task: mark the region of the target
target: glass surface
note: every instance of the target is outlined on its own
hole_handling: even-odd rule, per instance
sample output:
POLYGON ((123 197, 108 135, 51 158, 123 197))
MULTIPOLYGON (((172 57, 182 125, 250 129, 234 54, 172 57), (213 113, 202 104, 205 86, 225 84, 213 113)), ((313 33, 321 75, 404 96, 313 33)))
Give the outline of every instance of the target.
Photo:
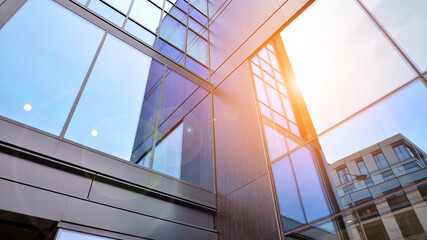
POLYGON ((158 45, 158 49, 163 53, 180 63, 183 64, 184 64, 184 53, 173 46, 169 44, 161 39, 159 39, 158 45))
POLYGON ((206 15, 207 15, 207 11, 208 5, 207 0, 190 0, 190 4, 200 11, 201 12, 205 14, 206 15))
POLYGON ((205 65, 208 65, 208 42, 206 41, 195 33, 189 29, 188 34, 187 51, 187 55, 188 54, 200 62, 205 65))
POLYGON ((209 69, 203 65, 191 58, 192 57, 187 56, 186 59, 186 68, 192 71, 200 76, 205 79, 208 79, 209 75, 209 69))
POLYGON ((373 155, 373 156, 379 168, 384 168, 389 166, 389 165, 383 154, 384 153, 380 153, 373 155))
POLYGON ((273 174, 281 216, 283 222, 284 230, 289 230, 298 226, 306 223, 306 221, 302 207, 297 185, 290 160, 288 156, 281 160, 272 164, 272 168, 273 174))
POLYGON ((423 71, 427 71, 427 48, 425 43, 427 40, 427 31, 425 27, 425 23, 427 18, 427 2, 424 0, 413 0, 409 1, 405 0, 364 0, 362 1, 397 42, 409 56, 421 69, 423 71))
POLYGON ((104 31, 54 2, 46 0, 29 0, 22 7, 0 30, 0 115, 54 134, 59 135, 91 63, 102 38, 104 31))
POLYGON ((156 33, 158 28, 161 16, 161 9, 157 7, 153 4, 146 0, 135 0, 135 1, 132 7, 129 17, 148 29, 153 32, 156 33))
MULTIPOLYGON (((423 150, 427 149, 427 129, 425 126, 425 120, 427 116, 427 105, 423 103, 427 102, 427 90, 420 81, 416 81, 362 113, 338 126, 334 129, 319 137, 320 142, 328 163, 332 163, 342 158, 358 152, 381 141, 396 135, 401 134, 423 150)), ((367 166, 369 170, 369 164, 367 166)))
POLYGON ((130 5, 132 0, 103 0, 111 6, 123 13, 126 14, 127 14, 130 5))
POLYGON ((177 128, 172 131, 167 137, 156 146, 154 154, 153 166, 153 170, 157 171, 176 178, 180 178, 181 176, 182 153, 183 131, 183 124, 180 124, 177 128))
POLYGON ((59 229, 56 238, 56 240, 77 240, 75 239, 82 240, 112 240, 112 238, 108 238, 79 232, 68 230, 63 229, 59 229))
POLYGON ((208 20, 208 18, 206 16, 196 9, 191 5, 190 4, 189 15, 197 21, 204 26, 207 26, 208 20))
POLYGON ((364 107, 412 79, 416 75, 406 64, 397 52, 362 10, 355 1, 331 0, 319 0, 314 3, 280 33, 297 81, 317 132, 319 133, 348 117, 364 107))
POLYGON ((167 41, 179 49, 183 51, 185 50, 186 28, 185 26, 176 20, 172 17, 168 15, 166 15, 162 22, 162 24, 160 32, 160 37, 167 41))
POLYGON ((146 85, 150 70, 152 59, 146 55, 123 42, 112 35, 108 35, 102 48, 100 53, 66 133, 65 138, 101 151, 125 159, 129 161, 137 128, 146 85))
POLYGON ((142 40, 150 45, 154 47, 156 36, 141 26, 137 24, 137 23, 130 19, 129 18, 126 24, 125 29, 125 30, 142 40))
POLYGON ((267 144, 268 151, 270 159, 270 161, 272 161, 284 154, 288 151, 288 149, 285 140, 285 136, 274 129, 266 125, 264 125, 264 131, 267 144))
POLYGON ((113 23, 121 27, 122 26, 125 19, 125 16, 107 5, 99 0, 92 0, 89 5, 88 7, 100 15, 111 21, 113 23))
POLYGON ((360 173, 363 174, 367 175, 368 173, 368 171, 365 164, 363 160, 359 160, 358 162, 357 160, 357 163, 360 173))

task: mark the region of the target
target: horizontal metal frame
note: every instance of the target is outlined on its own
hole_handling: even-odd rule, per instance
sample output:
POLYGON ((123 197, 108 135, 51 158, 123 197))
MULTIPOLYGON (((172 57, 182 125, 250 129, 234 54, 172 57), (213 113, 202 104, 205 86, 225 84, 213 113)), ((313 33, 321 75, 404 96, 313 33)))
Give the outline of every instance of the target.
MULTIPOLYGON (((69 172, 73 172, 90 176, 97 176, 97 179, 104 178, 125 186, 132 188, 135 188, 143 190, 158 198, 174 202, 181 205, 187 206, 211 213, 213 213, 217 210, 212 206, 204 205, 194 201, 173 195, 127 181, 99 171, 86 168, 82 166, 70 163, 66 160, 42 154, 37 151, 37 149, 28 149, 0 140, 0 151, 6 153, 19 153, 23 155, 31 156, 31 161, 35 161, 52 166, 57 166, 55 167, 69 172), (65 170, 70 169, 72 170, 65 170)), ((101 152, 92 150, 86 147, 64 139, 63 142, 80 147, 87 151, 91 151, 109 158, 134 167, 140 168, 153 174, 161 176, 191 187, 197 189, 214 194, 212 191, 184 181, 179 179, 174 178, 156 171, 151 170, 144 167, 101 152)), ((50 138, 50 136, 46 136, 46 138, 50 138)), ((20 127, 25 129, 27 127, 20 127)), ((4 121, 1 118, 0 121, 4 121)))

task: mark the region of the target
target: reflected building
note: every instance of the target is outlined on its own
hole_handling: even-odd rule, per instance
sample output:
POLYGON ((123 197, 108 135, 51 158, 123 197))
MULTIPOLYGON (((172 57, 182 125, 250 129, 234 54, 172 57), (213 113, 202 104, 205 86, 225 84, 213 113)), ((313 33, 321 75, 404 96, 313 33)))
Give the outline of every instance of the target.
POLYGON ((424 239, 427 231, 426 189, 427 109, 427 59, 425 29, 427 3, 423 0, 138 0, 0 0, 0 239, 46 240, 145 239, 332 239, 424 239))
MULTIPOLYGON (((353 214, 344 216, 345 221, 350 224, 359 220, 367 237, 371 239, 402 239, 406 238, 421 239, 426 237, 425 229, 427 229, 425 199, 427 198, 426 193, 427 161, 425 152, 401 134, 398 134, 352 154, 329 165, 330 170, 342 208, 356 207, 357 211, 353 214), (362 175, 367 177, 363 181, 355 178, 362 175), (423 184, 417 185, 420 181, 423 184)), ((356 230, 356 225, 350 225, 349 230, 353 236, 359 234, 360 228, 356 230)))

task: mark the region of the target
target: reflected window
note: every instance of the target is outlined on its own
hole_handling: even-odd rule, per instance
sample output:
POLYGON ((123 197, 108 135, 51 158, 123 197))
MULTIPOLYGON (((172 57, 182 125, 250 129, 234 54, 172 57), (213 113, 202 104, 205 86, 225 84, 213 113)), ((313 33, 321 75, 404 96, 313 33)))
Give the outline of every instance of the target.
POLYGON ((423 183, 425 184, 422 184, 418 186, 417 185, 418 190, 424 201, 427 201, 427 183, 423 183))
MULTIPOLYGON (((422 225, 414 210, 410 210, 399 214, 397 214, 394 216, 403 236, 403 237, 407 238, 419 236, 421 234, 425 233, 423 229, 422 225)), ((421 238, 425 237, 425 235, 424 234, 421 238)))
POLYGON ((56 240, 77 240, 75 239, 82 240, 114 240, 111 238, 109 238, 98 236, 85 233, 68 230, 63 229, 59 229, 56 238, 56 240))
POLYGON ((395 176, 392 170, 388 170, 382 173, 381 174, 384 180, 385 181, 395 178, 395 176))
POLYGON ((356 159, 356 163, 359 169, 360 173, 365 175, 369 174, 369 173, 366 166, 364 161, 361 159, 357 160, 356 159))
POLYGON ((379 153, 373 154, 373 158, 374 158, 377 164, 378 168, 380 168, 380 169, 388 167, 389 165, 383 153, 381 152, 379 153))
POLYGON ((401 144, 392 148, 394 149, 394 150, 398 157, 400 161, 403 161, 408 159, 414 157, 414 156, 410 148, 405 144, 401 144))
POLYGON ((389 206, 392 212, 411 206, 411 205, 404 192, 400 192, 400 193, 395 194, 386 198, 389 206))
POLYGON ((403 165, 403 166, 407 173, 409 173, 417 171, 421 169, 422 169, 422 165, 421 167, 420 164, 416 161, 412 161, 414 162, 411 162, 407 164, 403 165))
POLYGON ((153 170, 157 171, 176 178, 181 178, 182 152, 183 130, 183 124, 181 124, 176 128, 163 140, 156 146, 154 154, 153 166, 153 170))
MULTIPOLYGON (((132 152, 147 81, 150 72, 150 68, 153 60, 148 56, 127 44, 112 35, 108 35, 102 48, 76 109, 64 138, 127 160, 129 160, 132 152), (98 132, 96 135, 91 134, 94 130, 98 132)), ((164 68, 160 67, 155 69, 162 72, 164 68)))
POLYGON ((379 214, 375 205, 376 204, 372 204, 368 206, 360 209, 358 210, 357 211, 361 220, 362 221, 363 221, 374 218, 378 216, 379 216, 379 214))
POLYGON ((383 220, 378 220, 367 223, 364 223, 363 226, 365 233, 368 239, 375 239, 388 240, 390 239, 388 235, 387 231, 382 221, 383 220))
POLYGON ((341 184, 345 184, 347 182, 352 181, 352 178, 350 174, 349 176, 349 172, 346 166, 342 166, 338 168, 337 171, 339 177, 341 182, 341 184))
POLYGON ((367 187, 371 187, 371 186, 375 185, 372 179, 373 178, 368 178, 364 180, 365 183, 367 187))
POLYGON ((61 131, 101 41, 104 31, 63 7, 53 1, 45 0, 28 0, 21 8, 0 30, 0 115, 59 136, 61 131))

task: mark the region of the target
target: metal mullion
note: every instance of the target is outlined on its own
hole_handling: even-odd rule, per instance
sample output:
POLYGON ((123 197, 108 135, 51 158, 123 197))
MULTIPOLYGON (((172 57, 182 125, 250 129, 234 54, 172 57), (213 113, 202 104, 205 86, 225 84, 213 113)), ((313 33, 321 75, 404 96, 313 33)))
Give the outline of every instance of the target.
POLYGON ((131 2, 127 13, 123 24, 122 29, 124 30, 130 15, 131 10, 132 10, 133 5, 135 1, 136 0, 131 0, 131 2))
MULTIPOLYGON (((211 46, 210 39, 210 32, 209 28, 210 24, 210 20, 208 16, 207 18, 208 20, 207 28, 206 26, 208 37, 208 69, 208 81, 211 82, 211 62, 210 55, 211 57, 210 46, 211 46)), ((209 1, 210 0, 205 0, 207 1, 207 13, 209 17, 209 1)))
POLYGON ((187 54, 188 49, 186 48, 188 48, 187 43, 188 45, 188 35, 189 25, 188 27, 189 23, 189 14, 190 4, 191 3, 187 2, 187 21, 186 26, 185 43, 184 60, 184 66, 186 66, 187 54))
POLYGON ((161 107, 163 100, 162 102, 164 92, 164 88, 166 75, 167 66, 165 64, 164 66, 162 80, 161 85, 158 104, 156 112, 156 118, 154 128, 153 137, 153 141, 150 159, 150 163, 149 168, 152 169, 153 167, 153 163, 154 159, 155 149, 157 142, 156 140, 158 135, 158 131, 160 116, 161 107))
POLYGON ((69 125, 74 113, 82 95, 89 78, 93 69, 98 58, 105 41, 109 31, 105 31, 104 35, 101 41, 94 57, 90 66, 83 82, 74 102, 68 116, 60 134, 58 138, 63 141, 65 133, 69 125))
POLYGON ((206 29, 208 28, 201 23, 199 22, 201 21, 199 21, 190 15, 189 16, 189 17, 199 24, 204 28, 206 29))
POLYGON ((397 42, 386 29, 374 15, 364 4, 361 0, 355 0, 356 2, 362 9, 367 15, 369 19, 373 22, 382 33, 393 46, 396 50, 410 67, 412 68, 421 79, 421 81, 427 89, 427 80, 423 75, 420 69, 417 65, 409 56, 400 46, 397 42))
POLYGON ((154 43, 154 48, 157 49, 161 30, 163 19, 163 17, 165 13, 165 2, 168 0, 163 0, 163 5, 161 11, 161 15, 159 20, 159 24, 157 33, 155 34, 156 36, 155 45, 154 43))
POLYGON ((13 1, 6 1, 1 3, 0 6, 0 29, 17 13, 26 2, 26 0, 17 0, 13 1))
POLYGON ((214 105, 214 101, 213 92, 210 92, 211 104, 210 103, 211 116, 210 121, 211 129, 211 149, 212 165, 213 189, 216 194, 217 192, 217 180, 216 157, 216 147, 215 128, 215 118, 214 105))
POLYGON ((208 19, 210 18, 206 15, 206 14, 202 12, 197 8, 188 2, 189 5, 191 5, 191 7, 200 13, 208 19))
POLYGON ((88 8, 88 6, 92 0, 88 0, 85 5, 86 8, 88 8))

